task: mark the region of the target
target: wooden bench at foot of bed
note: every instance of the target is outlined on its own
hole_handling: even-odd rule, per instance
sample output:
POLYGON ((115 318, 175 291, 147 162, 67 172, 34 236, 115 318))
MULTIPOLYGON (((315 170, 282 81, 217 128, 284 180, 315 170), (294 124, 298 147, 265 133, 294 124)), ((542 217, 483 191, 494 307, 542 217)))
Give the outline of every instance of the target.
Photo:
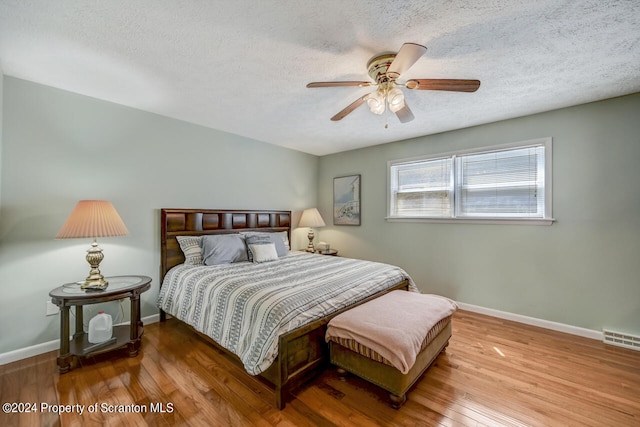
POLYGON ((348 371, 390 392, 391 406, 397 409, 406 401, 406 393, 447 346, 452 333, 451 317, 456 308, 455 302, 439 296, 403 292, 399 294, 394 291, 337 316, 329 322, 326 335, 330 351, 330 362, 338 367, 339 374, 344 378, 348 371))

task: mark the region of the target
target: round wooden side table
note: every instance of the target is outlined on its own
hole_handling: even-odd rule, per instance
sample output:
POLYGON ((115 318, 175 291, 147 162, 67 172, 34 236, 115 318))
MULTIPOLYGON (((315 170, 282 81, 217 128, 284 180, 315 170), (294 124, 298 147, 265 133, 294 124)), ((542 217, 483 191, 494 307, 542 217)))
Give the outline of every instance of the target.
POLYGON ((140 294, 150 289, 151 277, 132 275, 130 276, 115 276, 106 278, 110 285, 104 290, 83 290, 78 282, 68 283, 54 289, 49 294, 53 303, 61 309, 60 326, 60 353, 57 359, 58 368, 60 373, 68 372, 78 357, 86 357, 125 347, 127 346, 130 358, 136 356, 140 346, 143 329, 140 312, 140 294), (113 327, 112 338, 103 343, 93 344, 88 341, 88 334, 84 332, 83 324, 84 320, 83 311, 83 306, 93 304, 124 299, 129 297, 131 308, 130 312, 131 320, 130 325, 119 325, 113 327), (75 331, 71 340, 69 319, 71 306, 75 306, 75 331))

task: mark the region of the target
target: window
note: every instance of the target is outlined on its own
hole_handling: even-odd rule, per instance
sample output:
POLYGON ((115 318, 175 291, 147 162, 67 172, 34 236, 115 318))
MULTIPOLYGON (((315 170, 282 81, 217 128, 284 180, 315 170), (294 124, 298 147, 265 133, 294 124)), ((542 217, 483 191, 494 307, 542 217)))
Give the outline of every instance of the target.
POLYGON ((473 222, 484 221, 500 221, 509 222, 518 221, 548 224, 552 223, 551 210, 551 137, 537 140, 470 151, 452 153, 429 158, 389 161, 388 166, 389 192, 388 220, 449 220, 473 222))

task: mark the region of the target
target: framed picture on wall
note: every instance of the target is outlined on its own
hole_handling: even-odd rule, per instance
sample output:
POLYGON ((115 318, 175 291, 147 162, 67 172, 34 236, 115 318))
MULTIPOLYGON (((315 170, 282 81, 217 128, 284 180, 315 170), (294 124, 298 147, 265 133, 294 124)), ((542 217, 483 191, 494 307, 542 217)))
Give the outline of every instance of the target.
POLYGON ((360 219, 361 214, 360 199, 360 175, 351 175, 349 176, 335 177, 333 189, 333 225, 354 225, 359 226, 361 222, 360 219))

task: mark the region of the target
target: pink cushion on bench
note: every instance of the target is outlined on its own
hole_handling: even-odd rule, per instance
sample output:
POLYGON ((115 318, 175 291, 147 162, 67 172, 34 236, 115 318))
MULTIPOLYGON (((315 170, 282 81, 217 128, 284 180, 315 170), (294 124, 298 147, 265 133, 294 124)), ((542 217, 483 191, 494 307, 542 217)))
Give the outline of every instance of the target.
POLYGON ((332 337, 353 340, 379 354, 405 375, 413 366, 417 356, 423 347, 424 342, 430 331, 435 325, 443 319, 451 316, 457 309, 456 302, 441 296, 396 290, 338 315, 329 322, 326 334, 326 340, 330 341, 332 337))

